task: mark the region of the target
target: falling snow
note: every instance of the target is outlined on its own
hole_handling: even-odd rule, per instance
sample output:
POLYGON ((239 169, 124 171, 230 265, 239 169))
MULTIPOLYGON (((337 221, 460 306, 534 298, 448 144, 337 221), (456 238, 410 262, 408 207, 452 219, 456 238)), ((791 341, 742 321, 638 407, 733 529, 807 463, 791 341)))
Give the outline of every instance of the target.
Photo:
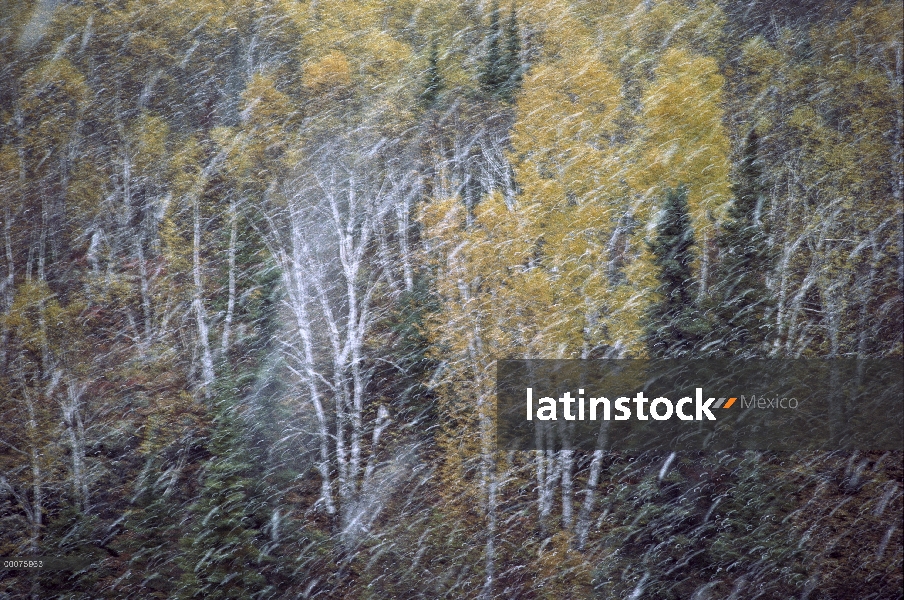
POLYGON ((0 556, 68 559, 63 568, 27 570, 0 566, 0 598, 424 598, 899 599, 904 561, 904 469, 901 448, 785 453, 751 451, 628 453, 555 449, 503 452, 495 446, 496 359, 751 358, 901 358, 904 237, 902 6, 897 2, 798 3, 658 0, 618 3, 565 0, 110 1, 9 0, 0 7, 0 556))

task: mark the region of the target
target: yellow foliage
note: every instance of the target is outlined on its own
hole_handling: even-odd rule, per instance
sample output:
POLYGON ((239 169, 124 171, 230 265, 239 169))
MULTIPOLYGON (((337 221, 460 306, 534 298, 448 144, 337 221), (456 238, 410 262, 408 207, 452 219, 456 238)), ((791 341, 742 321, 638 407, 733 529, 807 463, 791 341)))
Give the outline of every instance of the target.
POLYGON ((129 132, 130 144, 136 167, 140 175, 159 169, 164 168, 168 161, 166 144, 169 136, 169 127, 163 118, 143 111, 131 126, 129 132))
POLYGON ((0 147, 0 199, 0 208, 11 205, 14 195, 14 191, 18 186, 19 181, 20 161, 19 154, 14 146, 8 144, 2 144, 0 147))
POLYGON ((8 312, 0 316, 0 324, 10 329, 23 348, 33 353, 38 354, 47 351, 61 359, 68 355, 76 357, 78 348, 82 346, 82 335, 78 318, 85 305, 75 298, 67 305, 62 305, 44 281, 30 281, 19 285, 8 312))
POLYGON ((537 32, 537 42, 540 47, 543 62, 573 55, 591 48, 592 34, 576 13, 572 3, 565 0, 527 0, 518 14, 525 27, 537 32))
POLYGON ((537 579, 546 582, 539 591, 539 597, 550 600, 575 600, 593 597, 594 588, 592 563, 586 559, 583 553, 572 548, 573 542, 572 535, 561 531, 544 541, 532 565, 532 571, 537 579))
POLYGON ((196 137, 192 136, 184 140, 173 155, 172 160, 174 175, 171 181, 172 188, 176 194, 185 194, 198 185, 205 153, 202 144, 196 137))
MULTIPOLYGON (((643 96, 644 152, 629 180, 643 196, 655 198, 663 196, 666 189, 683 185, 687 187, 689 209, 698 240, 721 217, 729 197, 729 158, 730 144, 723 122, 723 95, 724 80, 714 59, 678 49, 665 52, 656 73, 656 78, 643 96)), ((647 212, 645 216, 649 219, 653 213, 647 212)))
POLYGON ((412 59, 412 53, 409 46, 398 41, 384 31, 377 31, 368 33, 360 37, 354 45, 354 49, 363 73, 372 77, 392 82, 398 77, 401 71, 412 59))
POLYGON ((542 310, 546 333, 536 356, 579 357, 598 345, 633 347, 640 334, 639 321, 617 330, 624 338, 611 337, 610 314, 624 324, 624 315, 613 303, 613 295, 621 285, 618 265, 628 261, 623 242, 628 232, 618 224, 629 207, 624 183, 624 146, 616 141, 619 115, 624 111, 620 79, 589 51, 591 43, 574 35, 567 53, 557 52, 554 58, 530 71, 517 104, 517 120, 512 132, 513 166, 521 191, 517 202, 530 221, 529 235, 537 245, 537 261, 547 276, 551 303, 542 310))
POLYGON ((103 165, 99 165, 92 161, 84 160, 79 162, 73 171, 73 175, 68 190, 68 200, 79 209, 79 214, 86 218, 90 218, 101 214, 104 209, 102 200, 106 194, 105 187, 108 182, 108 175, 103 169, 103 165))
POLYGON ((19 103, 27 122, 34 124, 29 136, 29 143, 36 148, 46 148, 48 144, 62 145, 74 133, 73 129, 81 112, 90 98, 90 91, 83 76, 69 60, 58 58, 42 62, 24 77, 24 92, 19 103))
POLYGON ((344 54, 334 50, 305 68, 303 79, 305 86, 315 92, 320 92, 342 88, 350 83, 350 69, 349 64, 344 54))
POLYGON ((240 170, 251 168, 259 176, 272 168, 274 159, 281 155, 291 142, 290 125, 298 114, 289 97, 277 88, 275 79, 271 75, 257 74, 250 79, 242 96, 242 126, 237 129, 219 128, 213 132, 212 137, 220 147, 228 152, 231 166, 240 170))
POLYGON ((242 95, 242 111, 243 119, 250 124, 258 126, 271 127, 282 123, 293 114, 291 102, 287 95, 277 89, 273 76, 257 73, 249 80, 242 95))

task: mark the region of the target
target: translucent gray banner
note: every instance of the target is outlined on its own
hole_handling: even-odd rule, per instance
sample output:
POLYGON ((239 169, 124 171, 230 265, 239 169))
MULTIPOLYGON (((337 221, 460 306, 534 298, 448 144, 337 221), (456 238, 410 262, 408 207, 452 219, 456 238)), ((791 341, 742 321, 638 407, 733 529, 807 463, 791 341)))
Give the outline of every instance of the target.
POLYGON ((904 450, 904 363, 900 360, 799 360, 514 360, 497 362, 497 447, 501 450, 559 449, 629 451, 726 450, 798 451, 805 450, 904 450))

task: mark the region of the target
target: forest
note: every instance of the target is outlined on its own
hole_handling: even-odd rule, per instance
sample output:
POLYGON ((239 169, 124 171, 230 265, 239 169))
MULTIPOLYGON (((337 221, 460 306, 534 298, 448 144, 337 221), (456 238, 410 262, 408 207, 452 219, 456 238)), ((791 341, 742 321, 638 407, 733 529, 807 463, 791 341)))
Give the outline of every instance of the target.
POLYGON ((504 359, 903 359, 904 355, 904 9, 899 1, 660 0, 0 0, 0 556, 72 559, 69 569, 0 569, 0 598, 460 599, 899 599, 904 585, 904 453, 897 449, 639 453, 561 449, 502 451, 496 444, 496 363, 504 359))

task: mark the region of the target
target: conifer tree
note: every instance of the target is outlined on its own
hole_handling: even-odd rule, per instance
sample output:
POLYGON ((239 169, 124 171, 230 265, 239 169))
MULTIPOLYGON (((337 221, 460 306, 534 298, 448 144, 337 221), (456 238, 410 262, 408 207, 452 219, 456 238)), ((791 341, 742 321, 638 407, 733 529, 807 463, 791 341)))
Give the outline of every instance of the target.
POLYGON ((512 101, 517 90, 520 86, 523 71, 520 60, 521 47, 517 24, 516 14, 513 6, 509 18, 504 27, 500 23, 500 13, 498 3, 494 2, 491 12, 489 30, 487 36, 487 53, 480 79, 482 87, 487 95, 508 102, 512 101))
POLYGON ((673 358, 685 355, 694 349, 705 329, 696 304, 696 284, 692 269, 694 258, 692 248, 695 243, 687 201, 687 191, 683 186, 667 189, 661 219, 658 224, 656 238, 648 245, 658 274, 659 285, 656 291, 662 299, 652 308, 647 331, 647 344, 652 357, 673 358))
POLYGON ((771 307, 765 286, 765 276, 771 265, 767 235, 758 218, 765 195, 762 168, 758 159, 758 136, 753 129, 747 138, 736 182, 733 187, 734 201, 728 211, 728 217, 717 240, 722 258, 717 270, 709 302, 715 303, 711 312, 718 323, 711 336, 719 340, 711 346, 721 352, 754 356, 761 354, 770 329, 767 317, 771 307))
POLYGON ((490 94, 498 93, 499 90, 505 82, 505 79, 502 68, 502 56, 500 45, 501 30, 499 20, 499 13, 498 2, 494 2, 490 16, 490 22, 487 40, 488 45, 485 64, 481 77, 481 82, 485 90, 490 94))
POLYGON ((520 61, 521 51, 521 43, 517 23, 515 8, 513 4, 505 29, 505 52, 503 58, 503 69, 507 77, 506 81, 501 91, 502 98, 507 102, 511 102, 521 85, 523 76, 523 68, 520 61))
POLYGON ((618 545, 619 550, 599 563, 593 582, 599 597, 615 598, 644 597, 671 599, 693 598, 698 589, 713 589, 713 597, 728 597, 732 587, 745 585, 760 590, 767 590, 771 597, 790 597, 808 574, 806 554, 798 542, 800 532, 788 524, 793 508, 793 484, 777 461, 764 460, 760 453, 703 453, 687 456, 673 455, 664 462, 671 468, 662 468, 661 458, 615 459, 605 476, 612 478, 631 472, 634 483, 622 485, 601 501, 614 526, 607 531, 604 543, 618 545), (704 483, 693 473, 709 472, 704 483), (687 551, 690 538, 695 541, 687 551), (728 574, 724 580, 715 575, 728 574))
POLYGON ((422 105, 426 108, 431 108, 436 102, 440 93, 444 87, 444 83, 438 67, 438 47, 435 41, 431 45, 428 60, 428 65, 426 73, 426 86, 420 97, 422 105))
MULTIPOLYGON (((274 433, 267 428, 282 419, 272 413, 271 385, 266 366, 277 321, 276 313, 278 273, 271 261, 261 254, 261 239, 247 233, 234 258, 240 272, 237 284, 254 292, 236 302, 235 317, 237 329, 245 333, 235 336, 232 356, 226 352, 221 358, 224 375, 217 383, 209 411, 212 417, 202 449, 208 455, 204 461, 200 489, 187 510, 191 520, 182 538, 179 563, 182 568, 179 597, 230 598, 252 597, 266 586, 266 577, 273 577, 280 561, 268 553, 278 538, 271 525, 270 537, 264 532, 274 512, 272 479, 263 471, 273 464, 258 449, 273 443, 274 433)), ((242 215, 241 224, 255 223, 255 215, 242 215)))
POLYGON ((260 513, 263 504, 255 492, 256 482, 252 446, 243 431, 243 425, 236 400, 227 392, 219 399, 209 445, 212 456, 207 462, 200 495, 190 510, 194 520, 181 541, 182 548, 183 572, 180 593, 180 597, 229 598, 250 597, 265 586, 265 579, 261 573, 266 565, 261 523, 265 522, 260 513))

